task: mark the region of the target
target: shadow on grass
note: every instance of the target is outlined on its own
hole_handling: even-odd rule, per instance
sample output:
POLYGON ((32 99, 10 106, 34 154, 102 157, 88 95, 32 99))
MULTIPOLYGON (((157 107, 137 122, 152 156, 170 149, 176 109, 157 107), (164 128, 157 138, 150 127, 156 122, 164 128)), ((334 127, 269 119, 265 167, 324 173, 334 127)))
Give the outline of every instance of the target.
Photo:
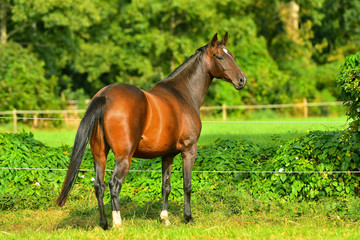
MULTIPOLYGON (((156 220, 160 221, 160 214, 162 206, 162 201, 150 201, 142 203, 132 200, 128 197, 121 197, 120 200, 120 209, 122 220, 128 221, 138 219, 156 220)), ((57 225, 56 229, 65 229, 70 228, 87 230, 92 229, 99 226, 99 212, 98 207, 76 207, 76 202, 70 207, 69 214, 57 225)), ((182 216, 183 206, 182 202, 170 202, 169 200, 168 208, 172 216, 182 216)), ((111 203, 107 203, 109 204, 105 204, 105 212, 109 227, 112 228, 112 210, 111 203)))

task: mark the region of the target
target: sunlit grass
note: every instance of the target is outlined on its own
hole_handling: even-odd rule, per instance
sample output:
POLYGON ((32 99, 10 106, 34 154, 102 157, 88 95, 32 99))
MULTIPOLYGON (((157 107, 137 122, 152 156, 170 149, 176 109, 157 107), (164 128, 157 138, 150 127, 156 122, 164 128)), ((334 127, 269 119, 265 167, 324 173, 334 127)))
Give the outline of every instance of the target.
MULTIPOLYGON (((105 231, 98 226, 98 214, 95 196, 91 196, 91 200, 85 199, 70 202, 63 208, 54 207, 49 209, 39 210, 2 211, 0 217, 0 239, 7 239, 360 239, 360 223, 329 209, 331 205, 335 204, 339 205, 340 200, 329 200, 316 202, 289 203, 280 201, 268 202, 257 202, 249 203, 244 199, 239 198, 239 204, 250 205, 256 204, 259 209, 254 212, 244 211, 236 214, 228 212, 226 202, 219 200, 214 205, 214 202, 199 204, 200 199, 195 199, 193 206, 193 212, 196 224, 185 224, 182 215, 182 203, 170 201, 169 210, 171 225, 167 227, 160 220, 158 216, 161 210, 161 201, 155 201, 147 202, 140 206, 133 202, 122 204, 121 209, 123 225, 118 228, 105 231)), ((111 227, 111 210, 110 205, 106 204, 107 219, 111 227)), ((359 205, 359 200, 352 200, 355 204, 359 205)))
POLYGON ((305 135, 307 132, 317 130, 340 130, 346 128, 348 124, 346 122, 346 117, 329 117, 325 118, 306 118, 308 119, 301 118, 279 119, 266 119, 258 121, 242 121, 238 122, 234 121, 223 122, 219 121, 214 122, 210 121, 204 121, 201 136, 199 140, 199 144, 202 145, 210 143, 214 141, 218 138, 224 138, 233 139, 240 138, 248 140, 260 145, 273 145, 293 138, 299 135, 305 135))

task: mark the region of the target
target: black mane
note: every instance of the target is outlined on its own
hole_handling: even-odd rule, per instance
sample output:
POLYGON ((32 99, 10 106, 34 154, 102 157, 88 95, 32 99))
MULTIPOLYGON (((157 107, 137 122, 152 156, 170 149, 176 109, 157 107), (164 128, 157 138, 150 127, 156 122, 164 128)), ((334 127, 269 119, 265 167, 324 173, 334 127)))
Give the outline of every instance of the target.
POLYGON ((179 66, 163 80, 161 82, 170 80, 171 79, 175 78, 181 73, 183 69, 185 69, 189 66, 193 65, 193 63, 197 61, 202 54, 204 53, 208 46, 209 45, 205 45, 205 46, 198 48, 192 56, 191 56, 184 62, 179 66))

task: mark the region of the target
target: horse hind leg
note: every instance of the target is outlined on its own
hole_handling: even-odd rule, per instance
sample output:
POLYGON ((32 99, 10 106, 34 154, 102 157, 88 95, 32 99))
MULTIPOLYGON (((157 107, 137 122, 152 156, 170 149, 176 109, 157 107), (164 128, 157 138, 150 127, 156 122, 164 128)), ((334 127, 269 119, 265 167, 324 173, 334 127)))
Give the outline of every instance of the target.
POLYGON ((95 194, 98 201, 98 205, 100 216, 99 224, 105 231, 108 227, 108 224, 106 218, 104 207, 103 196, 104 198, 105 185, 104 181, 105 175, 105 169, 107 157, 109 151, 109 147, 105 141, 101 132, 97 132, 99 134, 93 134, 93 136, 90 142, 92 152, 94 160, 95 174, 95 179, 94 184, 95 194))
POLYGON ((122 186, 124 180, 129 171, 133 152, 129 154, 117 154, 115 151, 115 165, 113 173, 111 178, 109 182, 111 196, 112 210, 113 223, 113 227, 117 227, 121 225, 122 224, 120 211, 119 196, 122 186))

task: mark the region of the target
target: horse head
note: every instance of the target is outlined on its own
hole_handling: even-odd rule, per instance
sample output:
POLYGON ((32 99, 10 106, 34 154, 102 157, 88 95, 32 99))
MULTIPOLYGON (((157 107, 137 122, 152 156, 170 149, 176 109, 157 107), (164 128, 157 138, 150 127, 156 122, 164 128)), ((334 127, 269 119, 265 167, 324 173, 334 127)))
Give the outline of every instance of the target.
POLYGON ((235 61, 234 55, 227 49, 226 45, 228 38, 228 34, 227 31, 221 41, 218 41, 217 32, 213 37, 210 44, 208 45, 207 52, 207 60, 210 74, 214 77, 232 83, 237 90, 239 90, 245 87, 247 80, 247 76, 243 72, 238 66, 235 61))

